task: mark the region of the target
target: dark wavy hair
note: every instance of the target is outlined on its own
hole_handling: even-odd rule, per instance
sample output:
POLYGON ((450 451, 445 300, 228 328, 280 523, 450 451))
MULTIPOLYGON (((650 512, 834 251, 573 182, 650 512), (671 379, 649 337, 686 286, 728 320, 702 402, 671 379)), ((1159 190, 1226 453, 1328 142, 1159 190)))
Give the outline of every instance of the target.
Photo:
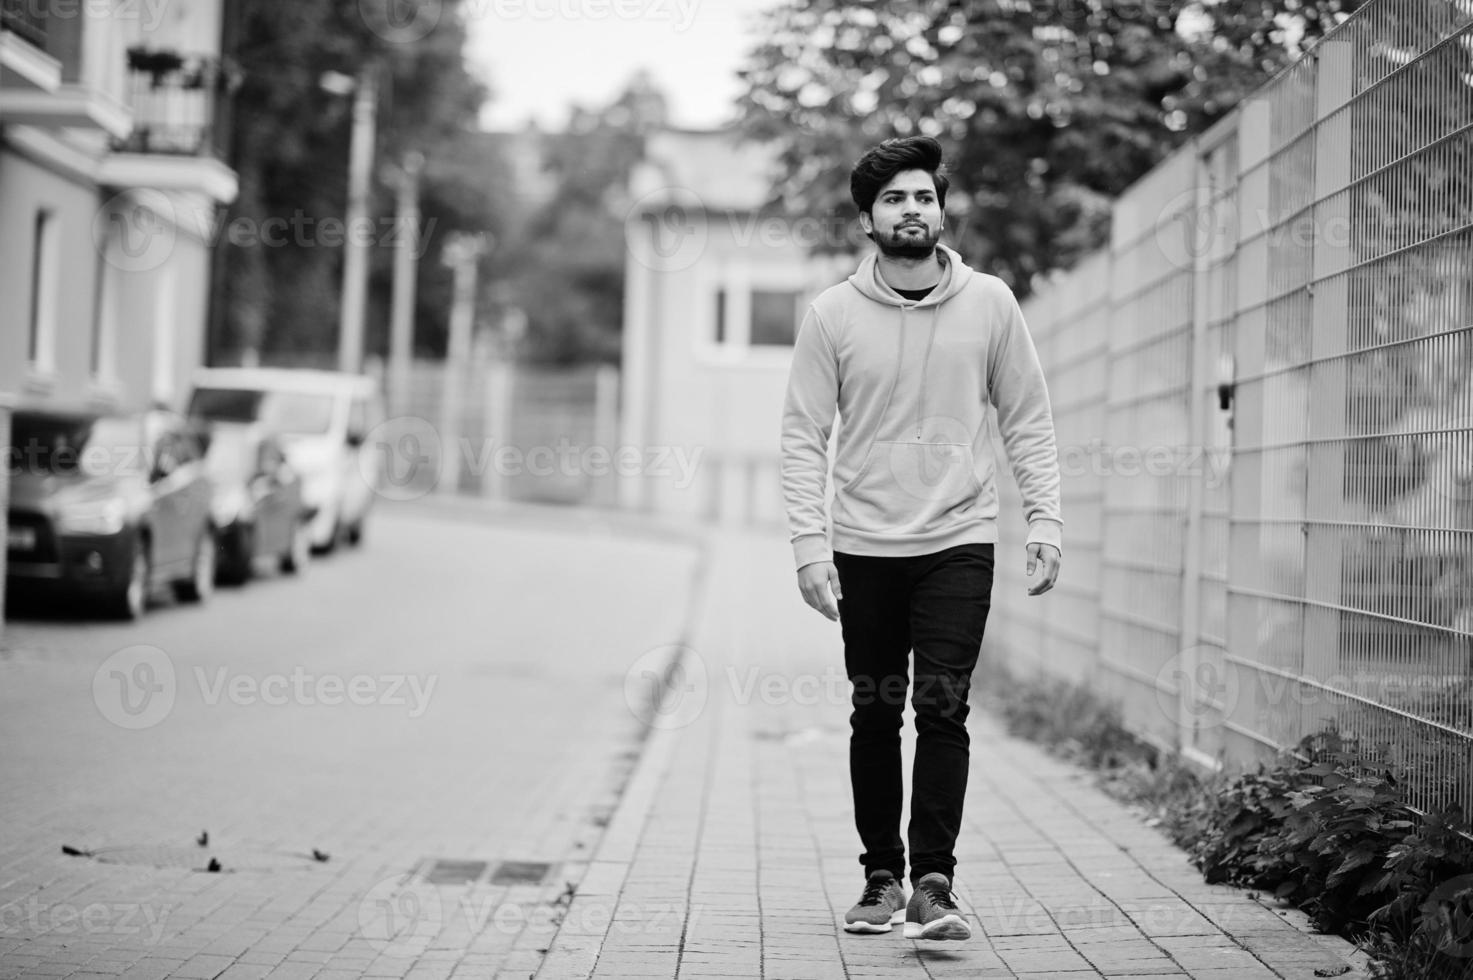
POLYGON ((868 150, 855 165, 850 175, 850 192, 859 212, 870 212, 881 188, 902 171, 919 169, 931 174, 940 206, 944 208, 949 179, 944 171, 942 146, 933 138, 924 135, 889 139, 868 150))

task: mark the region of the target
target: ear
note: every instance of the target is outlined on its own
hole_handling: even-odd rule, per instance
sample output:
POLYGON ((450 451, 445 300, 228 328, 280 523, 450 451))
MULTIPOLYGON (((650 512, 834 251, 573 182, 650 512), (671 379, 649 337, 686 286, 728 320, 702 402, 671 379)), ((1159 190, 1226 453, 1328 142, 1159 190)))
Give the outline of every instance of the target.
POLYGON ((873 227, 872 214, 868 211, 862 211, 858 213, 862 230, 868 235, 873 233, 873 227))

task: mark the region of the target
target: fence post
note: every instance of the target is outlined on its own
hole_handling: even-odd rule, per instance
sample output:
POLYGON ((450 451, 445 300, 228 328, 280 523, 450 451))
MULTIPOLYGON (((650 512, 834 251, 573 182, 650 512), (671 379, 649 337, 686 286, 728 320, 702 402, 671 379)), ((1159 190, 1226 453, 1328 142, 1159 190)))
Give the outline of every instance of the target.
POLYGON ((1312 165, 1313 233, 1310 237, 1309 356, 1308 476, 1304 509, 1305 611, 1304 646, 1301 674, 1318 689, 1304 699, 1298 722, 1300 735, 1315 733, 1336 722, 1341 700, 1328 692, 1335 686, 1346 686, 1341 674, 1345 624, 1356 625, 1356 617, 1337 608, 1344 600, 1343 568, 1348 529, 1339 522, 1355 516, 1345 502, 1347 450, 1354 425, 1347 417, 1347 280, 1343 274, 1354 258, 1348 244, 1325 239, 1325 231, 1350 222, 1348 197, 1339 192, 1350 183, 1352 139, 1347 114, 1336 111, 1354 96, 1354 44, 1329 39, 1315 47, 1315 123, 1312 165))
MULTIPOLYGON (((620 374, 618 368, 609 364, 598 364, 595 373, 594 445, 606 449, 610 460, 616 456, 619 421, 619 392, 620 374)), ((616 472, 611 463, 609 472, 600 477, 594 477, 593 503, 603 506, 617 506, 617 480, 613 477, 616 472)))
POLYGON ((513 363, 500 356, 494 356, 487 361, 483 405, 483 428, 488 441, 483 454, 487 465, 482 474, 481 488, 483 496, 489 499, 505 500, 508 496, 506 475, 498 464, 498 458, 503 448, 511 444, 512 431, 511 418, 514 401, 515 376, 513 363))
MULTIPOLYGON (((1204 490, 1202 474, 1187 472, 1187 498, 1183 532, 1183 570, 1181 588, 1181 655, 1178 688, 1178 752, 1200 765, 1215 769, 1215 760, 1198 747, 1200 705, 1217 687, 1223 665, 1205 663, 1201 647, 1202 541, 1204 490), (1211 691, 1200 690, 1203 680, 1214 682, 1211 691)), ((1207 242, 1197 241, 1192 256, 1192 314, 1190 352, 1190 387, 1188 399, 1188 459, 1195 459, 1206 442, 1204 394, 1208 376, 1207 326, 1210 297, 1208 288, 1211 242, 1210 234, 1207 242)), ((1214 187, 1205 158, 1206 149, 1194 144, 1194 209, 1189 227, 1198 228, 1202 219, 1214 213, 1214 187)))
MULTIPOLYGON (((8 537, 8 509, 10 472, 11 468, 8 464, 4 469, 0 469, 0 537, 8 537)), ((11 397, 0 391, 0 446, 11 447, 11 411, 13 403, 11 397)), ((3 639, 5 618, 4 589, 0 587, 0 639, 3 639)), ((0 550, 0 586, 2 586, 6 575, 6 550, 0 550)))

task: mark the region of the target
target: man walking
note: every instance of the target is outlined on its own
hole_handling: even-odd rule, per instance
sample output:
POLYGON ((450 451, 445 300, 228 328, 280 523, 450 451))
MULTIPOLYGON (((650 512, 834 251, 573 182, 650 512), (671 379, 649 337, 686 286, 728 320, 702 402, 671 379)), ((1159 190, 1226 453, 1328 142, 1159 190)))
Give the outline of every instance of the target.
POLYGON ((878 247, 847 280, 826 290, 810 305, 797 336, 782 423, 782 482, 802 596, 809 605, 841 625, 847 674, 853 684, 849 770, 866 882, 860 900, 845 918, 851 932, 886 932, 903 920, 906 938, 963 940, 972 932, 953 901, 952 884, 969 767, 968 694, 991 602, 998 507, 986 406, 992 405, 1028 520, 1027 561, 1031 596, 1050 590, 1058 575, 1061 547, 1060 479, 1051 410, 1045 380, 1015 297, 1002 279, 970 269, 955 251, 939 243, 947 186, 940 145, 928 136, 888 140, 865 153, 851 173, 851 192, 864 230, 878 247), (906 849, 900 831, 903 792, 900 733, 912 650, 915 654, 912 699, 917 734, 908 835, 912 895, 906 896, 906 849), (832 544, 826 510, 828 443, 836 414, 842 419, 835 455, 832 544))

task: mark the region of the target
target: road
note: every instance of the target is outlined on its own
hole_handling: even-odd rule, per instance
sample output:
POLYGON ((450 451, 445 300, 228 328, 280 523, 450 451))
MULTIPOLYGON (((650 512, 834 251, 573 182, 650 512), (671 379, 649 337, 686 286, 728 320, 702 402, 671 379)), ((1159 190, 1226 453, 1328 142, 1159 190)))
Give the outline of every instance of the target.
POLYGON ((364 546, 316 561, 301 581, 275 574, 216 594, 203 608, 165 603, 136 624, 11 616, 0 644, 0 976, 448 976, 457 967, 480 976, 530 973, 554 926, 535 912, 553 907, 598 838, 645 733, 626 691, 626 675, 657 661, 664 646, 679 641, 698 556, 690 542, 617 531, 590 534, 587 525, 543 516, 529 529, 510 510, 491 521, 422 504, 381 505, 364 546), (406 905, 404 877, 438 858, 487 862, 454 871, 486 883, 477 913, 406 905), (542 881, 490 886, 501 861, 550 864, 542 881), (94 854, 66 857, 63 844, 94 854), (200 871, 214 858, 222 873, 200 871))

